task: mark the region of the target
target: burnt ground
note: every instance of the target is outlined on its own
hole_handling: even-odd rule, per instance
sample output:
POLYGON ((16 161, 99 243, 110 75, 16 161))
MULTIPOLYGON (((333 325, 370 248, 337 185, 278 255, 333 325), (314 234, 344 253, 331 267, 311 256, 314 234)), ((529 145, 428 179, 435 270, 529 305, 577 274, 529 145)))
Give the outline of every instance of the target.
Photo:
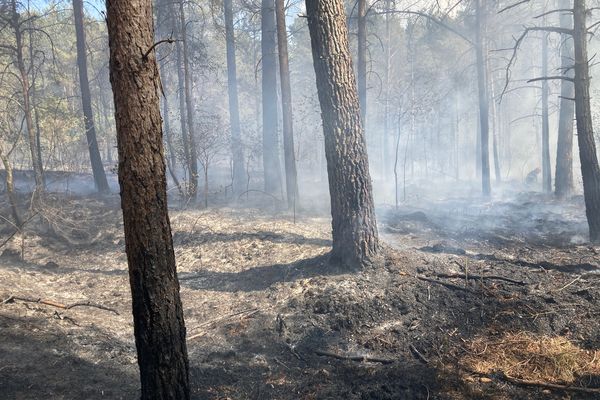
MULTIPOLYGON (((171 217, 187 327, 193 399, 590 399, 597 394, 510 383, 506 376, 531 379, 512 370, 481 371, 481 365, 494 350, 473 346, 473 342, 498 343, 509 334, 564 338, 593 359, 574 373, 572 380, 553 383, 581 387, 600 387, 595 351, 600 349, 598 318, 600 311, 598 248, 585 244, 586 226, 580 197, 563 204, 538 194, 522 193, 509 200, 488 201, 474 200, 414 201, 420 207, 383 208, 378 212, 385 260, 361 272, 346 273, 327 265, 327 253, 331 244, 329 218, 300 212, 295 223, 289 213, 236 208, 172 210, 171 217)), ((16 299, 0 303, 0 399, 135 399, 139 392, 122 224, 117 196, 101 198, 52 195, 45 198, 43 211, 29 222, 23 235, 17 234, 0 249, 0 298, 40 298, 66 305, 88 301, 116 311, 84 306, 68 309, 16 299)), ((5 221, 0 226, 0 244, 14 232, 5 221)), ((555 370, 563 368, 554 358, 541 363, 556 363, 555 370)), ((534 355, 519 364, 533 364, 534 355)), ((9 215, 4 203, 2 215, 9 215)))

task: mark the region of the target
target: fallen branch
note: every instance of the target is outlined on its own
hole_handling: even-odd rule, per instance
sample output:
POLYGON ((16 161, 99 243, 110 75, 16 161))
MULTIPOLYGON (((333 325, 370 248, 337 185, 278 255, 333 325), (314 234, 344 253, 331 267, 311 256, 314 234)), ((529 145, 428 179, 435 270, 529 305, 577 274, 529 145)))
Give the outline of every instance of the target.
POLYGON ((444 286, 451 289, 456 290, 464 291, 470 293, 475 294, 476 292, 470 288, 464 287, 450 283, 445 282, 435 279, 424 276, 417 275, 416 277, 417 279, 437 284, 444 286))
POLYGON ((391 364, 395 362, 394 360, 365 356, 355 356, 341 355, 336 353, 320 350, 316 350, 315 353, 320 356, 324 356, 342 360, 361 362, 369 362, 385 364, 391 364))
POLYGON ((33 298, 14 296, 10 296, 1 303, 6 304, 14 302, 15 300, 46 305, 62 309, 67 310, 78 307, 90 307, 99 309, 111 312, 117 315, 120 315, 116 310, 99 304, 88 302, 79 302, 68 305, 56 302, 52 300, 48 300, 40 298, 33 298))
POLYGON ((600 388, 590 388, 579 386, 575 386, 556 384, 540 381, 527 380, 513 377, 507 375, 502 373, 499 377, 507 382, 519 385, 528 386, 540 387, 550 389, 560 390, 567 391, 573 391, 583 393, 600 394, 600 388))
POLYGON ((526 282, 514 280, 509 278, 504 277, 495 275, 485 275, 487 276, 469 274, 465 276, 465 274, 447 274, 442 273, 438 274, 435 274, 436 277, 441 278, 451 279, 456 278, 462 279, 483 280, 489 279, 492 280, 499 280, 511 283, 522 286, 526 286, 527 284, 526 282))
MULTIPOLYGON (((190 330, 193 331, 209 326, 218 322, 221 322, 229 320, 239 315, 240 320, 248 318, 257 313, 261 311, 257 308, 253 308, 244 310, 228 315, 221 317, 215 318, 211 320, 205 322, 190 330)), ((187 337, 187 341, 188 341, 204 336, 207 332, 203 331, 187 337)))

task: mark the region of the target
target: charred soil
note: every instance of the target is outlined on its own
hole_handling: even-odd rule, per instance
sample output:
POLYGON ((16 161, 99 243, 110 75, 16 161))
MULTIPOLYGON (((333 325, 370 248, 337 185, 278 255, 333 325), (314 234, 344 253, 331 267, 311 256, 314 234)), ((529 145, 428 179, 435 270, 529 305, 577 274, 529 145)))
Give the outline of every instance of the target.
MULTIPOLYGON (((509 201, 494 202, 455 200, 380 211, 379 217, 385 263, 351 274, 328 266, 327 255, 331 244, 329 219, 299 214, 295 223, 291 215, 254 209, 172 210, 171 219, 187 327, 193 397, 199 399, 473 399, 600 398, 600 332, 597 321, 600 310, 598 248, 586 245, 581 198, 563 204, 532 193, 509 201)), ((137 370, 123 234, 117 197, 87 198, 57 196, 46 197, 43 210, 0 249, 0 394, 5 399, 130 399, 138 397, 137 370)), ((0 237, 9 238, 15 231, 9 223, 0 226, 0 237)))

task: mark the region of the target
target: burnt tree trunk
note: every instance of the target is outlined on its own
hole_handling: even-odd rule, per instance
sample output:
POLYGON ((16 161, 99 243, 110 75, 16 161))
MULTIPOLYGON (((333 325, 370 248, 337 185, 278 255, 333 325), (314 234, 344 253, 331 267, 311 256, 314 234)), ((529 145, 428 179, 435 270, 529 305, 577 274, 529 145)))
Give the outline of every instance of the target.
POLYGON ((83 0, 73 0, 73 9, 76 35, 77 59, 78 70, 85 130, 93 176, 96 188, 101 193, 106 193, 110 192, 100 153, 98 146, 92 107, 91 96, 87 67, 87 58, 85 38, 85 33, 83 21, 83 0))
POLYGON ((159 101, 159 75, 154 52, 147 53, 154 43, 151 0, 107 0, 107 19, 110 53, 110 74, 114 97, 119 157, 119 178, 132 299, 134 329, 141 380, 141 400, 184 400, 190 398, 189 373, 183 313, 179 290, 167 203, 165 169, 159 101))
MULTIPOLYGON (((573 180, 573 144, 575 105, 574 101, 575 93, 573 82, 563 79, 561 82, 561 92, 558 135, 555 180, 555 194, 559 199, 563 199, 567 197, 572 193, 574 185, 573 180)), ((573 39, 571 35, 565 34, 561 34, 561 69, 566 77, 570 78, 574 78, 573 62, 574 58, 573 39)), ((572 29, 573 22, 572 17, 569 13, 563 12, 560 18, 560 24, 562 28, 572 29)), ((560 9, 567 9, 571 7, 571 0, 561 0, 560 9)))
POLYGON ((238 91, 235 37, 233 18, 232 0, 223 0, 226 38, 227 58, 228 87, 229 107, 231 131, 231 144, 233 171, 233 175, 232 190, 234 195, 239 195, 244 191, 246 176, 241 134, 238 91))
MULTIPOLYGON (((550 153, 550 139, 549 116, 549 85, 548 80, 543 80, 542 83, 542 177, 543 191, 546 193, 552 193, 552 179, 550 153)), ((548 33, 543 33, 542 54, 542 76, 548 76, 548 33)))
POLYGON ((485 8, 482 4, 482 0, 476 0, 476 40, 475 47, 476 53, 479 105, 480 129, 481 159, 481 168, 482 192, 484 196, 491 196, 489 137, 489 103, 486 73, 486 54, 484 42, 484 35, 486 23, 485 8))
POLYGON ((38 145, 32 115, 32 108, 30 96, 30 86, 27 68, 26 69, 23 53, 23 28, 19 13, 17 9, 17 4, 16 0, 11 0, 12 16, 10 23, 15 35, 15 48, 16 64, 19 71, 19 75, 23 100, 22 104, 25 120, 25 125, 34 174, 36 189, 39 192, 44 190, 44 181, 42 163, 37 150, 38 145))
POLYGON ((0 147, 0 159, 4 167, 6 176, 5 177, 5 181, 7 194, 11 208, 11 212, 15 226, 16 226, 20 229, 23 222, 18 210, 18 202, 15 191, 14 186, 13 170, 8 155, 3 153, 2 149, 0 147))
POLYGON ((348 33, 343 0, 306 0, 306 6, 319 99, 321 107, 331 202, 333 237, 332 261, 341 263, 347 268, 359 268, 372 261, 378 251, 378 240, 364 131, 361 123, 359 102, 348 41, 348 33))
POLYGON ((275 8, 275 0, 262 0, 261 15, 261 28, 262 36, 261 40, 262 62, 262 106, 263 112, 262 116, 263 126, 263 161, 265 192, 276 195, 281 194, 281 169, 279 153, 278 130, 277 89, 277 55, 275 8))
POLYGON ((189 187, 188 194, 192 199, 196 199, 198 190, 198 170, 197 151, 195 142, 194 127, 194 112, 192 94, 192 87, 191 74, 189 60, 189 45, 187 35, 187 28, 185 16, 184 4, 183 0, 179 0, 179 7, 180 29, 182 44, 182 49, 184 76, 185 102, 186 108, 187 134, 189 157, 189 187))
POLYGON ((367 0, 358 0, 358 17, 357 48, 358 52, 357 59, 357 71, 358 91, 361 115, 361 120, 364 128, 366 128, 367 116, 367 25, 366 21, 367 7, 367 0))
POLYGON ((298 194, 297 175, 294 144, 293 121, 292 98, 289 64, 285 8, 285 0, 276 0, 277 39, 279 59, 282 102, 283 136, 286 185, 287 200, 289 209, 295 208, 298 200, 298 194))
POLYGON ((590 80, 587 45, 586 6, 585 0, 574 0, 574 31, 575 77, 576 116, 577 124, 577 133, 586 207, 586 214, 588 222, 591 242, 600 243, 600 169, 598 161, 593 129, 590 101, 590 80))

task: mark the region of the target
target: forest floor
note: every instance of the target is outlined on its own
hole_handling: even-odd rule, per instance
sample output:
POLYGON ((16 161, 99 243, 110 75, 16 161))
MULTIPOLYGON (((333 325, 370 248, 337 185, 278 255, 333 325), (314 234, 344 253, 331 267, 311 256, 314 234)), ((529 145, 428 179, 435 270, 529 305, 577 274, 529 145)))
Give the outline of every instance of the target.
MULTIPOLYGON (((172 210, 171 219, 187 328, 193 399, 583 399, 600 398, 600 376, 600 281, 599 248, 585 244, 586 227, 582 201, 579 197, 565 205, 536 193, 522 193, 509 200, 483 201, 461 199, 417 202, 419 207, 382 208, 378 214, 385 261, 361 272, 343 272, 327 266, 327 254, 331 244, 329 217, 299 212, 295 221, 289 213, 237 208, 172 210), (551 385, 568 386, 564 391, 551 385)), ((135 399, 139 392, 125 251, 118 197, 85 197, 49 195, 41 214, 29 222, 24 235, 16 235, 0 249, 0 399, 135 399), (64 309, 69 305, 88 301, 104 308, 82 305, 64 309), (46 304, 27 301, 42 298, 46 304)), ((0 223, 0 244, 14 232, 12 226, 0 223)), ((9 215, 7 205, 0 204, 0 215, 9 215)))

